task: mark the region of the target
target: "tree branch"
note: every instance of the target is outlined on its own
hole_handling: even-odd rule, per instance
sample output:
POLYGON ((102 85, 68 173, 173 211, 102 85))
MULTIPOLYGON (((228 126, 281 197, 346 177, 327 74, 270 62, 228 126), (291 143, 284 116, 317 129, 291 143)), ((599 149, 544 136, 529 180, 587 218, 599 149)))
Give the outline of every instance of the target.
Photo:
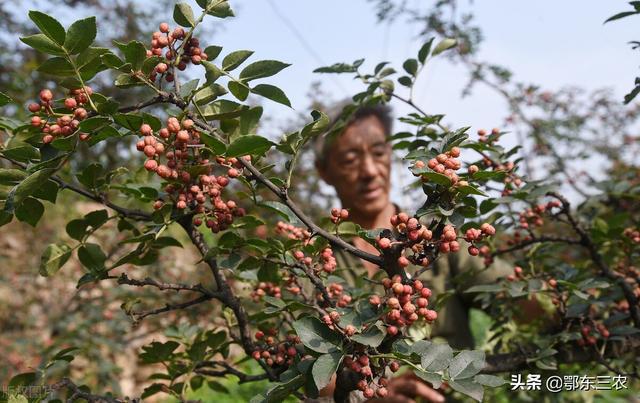
POLYGON ((325 286, 321 279, 313 272, 312 268, 306 266, 301 264, 290 264, 286 262, 277 260, 269 259, 263 259, 265 260, 278 265, 284 266, 290 268, 296 268, 301 270, 305 273, 307 277, 318 291, 322 294, 323 298, 331 307, 335 307, 335 303, 331 299, 325 286))
MULTIPOLYGON (((61 190, 68 189, 85 197, 95 201, 108 207, 125 217, 140 221, 151 221, 151 214, 135 209, 128 209, 117 205, 111 202, 103 195, 96 195, 83 188, 67 182, 55 175, 54 175, 49 178, 58 184, 61 190)), ((27 165, 9 158, 1 154, 0 157, 23 169, 27 169, 27 165)))
POLYGON ((616 282, 621 288, 629 304, 629 308, 632 319, 636 328, 640 329, 640 304, 630 284, 626 282, 624 277, 615 273, 608 267, 603 258, 598 251, 596 246, 587 233, 580 225, 570 212, 570 204, 566 198, 554 192, 548 192, 547 195, 558 199, 562 204, 562 213, 566 216, 569 223, 574 230, 580 237, 580 244, 588 250, 592 260, 600 270, 604 276, 616 282))
POLYGON ((497 256, 519 250, 533 244, 545 242, 552 242, 572 244, 581 244, 580 240, 576 240, 568 238, 547 236, 541 236, 525 241, 520 242, 513 246, 508 248, 502 249, 492 252, 492 256, 497 256))
POLYGON ((55 390, 66 388, 70 389, 74 393, 65 401, 69 402, 73 402, 78 399, 84 399, 90 403, 135 403, 140 402, 140 399, 118 399, 113 397, 96 395, 86 392, 85 392, 68 378, 63 378, 62 380, 52 385, 51 388, 55 390))
POLYGON ((214 298, 214 295, 203 295, 199 297, 182 303, 176 304, 171 304, 167 303, 164 307, 146 311, 132 311, 131 314, 138 322, 148 316, 171 311, 176 310, 184 309, 194 305, 196 305, 214 298))
POLYGON ((162 290, 189 291, 199 292, 200 293, 215 298, 219 297, 219 294, 209 291, 200 284, 193 285, 183 284, 164 283, 148 277, 142 280, 132 279, 128 277, 124 272, 117 279, 118 284, 123 284, 141 287, 148 286, 152 286, 162 290))
POLYGON ((228 375, 233 375, 239 378, 239 383, 243 383, 269 379, 269 375, 265 373, 256 375, 247 374, 236 369, 227 363, 222 361, 204 361, 197 364, 195 372, 204 375, 218 377, 225 377, 228 375), (206 369, 206 367, 221 367, 225 370, 216 370, 206 369))
MULTIPOLYGON (((178 222, 188 234, 190 238, 201 254, 204 260, 209 266, 215 281, 218 288, 219 295, 218 299, 226 306, 232 310, 237 321, 240 337, 240 341, 243 348, 248 356, 255 350, 255 346, 252 340, 248 316, 239 299, 235 296, 224 275, 218 267, 216 257, 209 257, 209 250, 199 230, 193 226, 191 216, 187 215, 180 218, 178 222)), ((260 362, 270 380, 277 380, 277 377, 273 370, 264 363, 260 362)))
MULTIPOLYGON (((485 362, 485 366, 481 372, 488 374, 511 372, 526 369, 531 365, 528 360, 536 357, 535 353, 539 348, 531 346, 522 349, 522 351, 518 352, 491 355, 486 357, 485 362)), ((602 357, 597 350, 584 347, 578 347, 568 344, 557 347, 558 352, 555 356, 559 363, 564 364, 586 362, 599 362, 602 357)), ((611 347, 603 357, 614 358, 620 357, 625 354, 632 353, 636 357, 640 352, 640 335, 633 335, 624 340, 616 341, 609 341, 611 347)))

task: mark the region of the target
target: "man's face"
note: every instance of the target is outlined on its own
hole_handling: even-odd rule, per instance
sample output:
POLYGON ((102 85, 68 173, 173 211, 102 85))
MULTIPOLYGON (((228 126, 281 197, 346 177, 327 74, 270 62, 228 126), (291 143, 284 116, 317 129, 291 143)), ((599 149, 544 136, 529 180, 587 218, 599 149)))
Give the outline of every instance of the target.
POLYGON ((330 147, 328 160, 324 168, 320 172, 323 179, 334 187, 344 207, 350 209, 353 213, 366 216, 372 216, 383 210, 389 202, 391 155, 391 146, 386 141, 384 127, 376 116, 368 116, 351 124, 338 136, 330 147))

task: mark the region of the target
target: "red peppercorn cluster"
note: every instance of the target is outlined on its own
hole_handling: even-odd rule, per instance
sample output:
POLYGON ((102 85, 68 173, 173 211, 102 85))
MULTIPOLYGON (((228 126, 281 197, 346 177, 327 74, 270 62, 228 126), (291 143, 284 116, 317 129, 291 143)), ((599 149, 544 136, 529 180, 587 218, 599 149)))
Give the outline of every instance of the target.
POLYGON ((332 208, 331 213, 331 221, 336 224, 340 222, 340 221, 344 221, 348 219, 349 218, 349 214, 348 210, 344 209, 332 208))
POLYGON ((541 204, 537 205, 532 208, 528 208, 523 211, 519 213, 519 227, 523 229, 529 229, 532 227, 540 227, 544 224, 544 220, 542 216, 544 213, 549 211, 553 208, 561 207, 561 202, 557 200, 553 200, 545 204, 541 204))
POLYGON ((275 231, 278 234, 282 235, 286 235, 288 239, 306 241, 311 237, 311 233, 306 229, 294 226, 294 225, 280 221, 277 224, 275 231))
POLYGON ((329 273, 333 273, 337 267, 337 263, 332 250, 330 247, 325 247, 320 254, 317 265, 313 265, 313 261, 312 257, 305 255, 303 251, 297 250, 293 252, 293 257, 297 260, 303 264, 307 266, 313 266, 314 271, 317 273, 321 272, 329 273))
MULTIPOLYGON (((435 172, 446 175, 451 181, 453 185, 459 182, 459 178, 455 171, 459 170, 461 167, 461 162, 457 159, 460 155, 460 147, 453 147, 450 151, 436 155, 436 157, 429 160, 426 165, 435 172)), ((424 168, 424 161, 416 161, 414 166, 417 168, 424 168)), ((423 176, 422 181, 427 183, 428 178, 423 176)))
POLYGON ((468 253, 473 256, 478 256, 480 253, 480 249, 476 246, 476 242, 482 241, 486 237, 495 235, 495 228, 491 225, 487 223, 483 223, 479 229, 473 228, 468 229, 465 233, 465 240, 471 244, 468 248, 468 253))
POLYGON ((631 228, 627 228, 623 231, 623 235, 629 238, 632 242, 640 244, 640 230, 636 228, 636 229, 631 228))
MULTIPOLYGON (((513 191, 513 187, 518 188, 523 184, 522 179, 514 173, 515 164, 510 161, 503 164, 493 161, 487 157, 484 157, 482 161, 486 167, 490 167, 495 171, 501 171, 506 173, 504 180, 505 187, 502 192, 502 196, 509 196, 513 191)), ((479 141, 484 143, 491 144, 495 143, 499 138, 501 133, 499 128, 493 128, 489 136, 486 130, 482 129, 478 130, 479 141)), ((469 165, 468 172, 471 177, 480 170, 477 165, 469 165)))
POLYGON ((340 221, 344 221, 349 219, 349 211, 346 209, 340 209, 335 207, 331 209, 331 222, 335 224, 339 223, 340 221))
MULTIPOLYGON (((231 178, 238 177, 242 171, 242 165, 237 158, 229 158, 215 157, 215 163, 203 157, 199 151, 201 146, 199 134, 192 120, 186 119, 181 122, 174 116, 167 119, 167 125, 155 132, 149 124, 141 124, 140 131, 143 138, 136 143, 136 148, 147 156, 144 167, 169 182, 165 189, 177 209, 184 210, 189 208, 196 214, 193 219, 194 224, 198 226, 205 222, 207 227, 216 232, 223 230, 233 223, 234 217, 244 216, 245 212, 234 200, 223 200, 222 191, 229 183, 231 178), (213 175, 213 169, 215 164, 226 169, 226 175, 213 175), (166 165, 160 162, 162 157, 166 158, 166 165), (209 199, 210 207, 206 204, 209 199)), ((161 200, 154 202, 154 208, 159 209, 165 203, 161 200)), ((250 159, 250 155, 241 158, 250 159)))
POLYGON ((582 338, 577 340, 577 344, 580 346, 588 346, 595 345, 597 341, 596 334, 594 331, 595 329, 602 338, 607 338, 611 335, 609 331, 605 325, 601 323, 597 323, 594 330, 593 326, 585 325, 581 327, 580 331, 582 338))
POLYGON ((261 301, 262 297, 266 295, 271 296, 275 298, 282 298, 281 292, 281 288, 275 284, 271 282, 260 282, 251 293, 250 295, 253 301, 257 302, 261 301))
POLYGON ((301 343, 300 338, 295 335, 288 335, 284 341, 276 341, 277 331, 274 327, 264 332, 260 330, 256 332, 255 336, 256 340, 260 342, 252 354, 253 358, 258 361, 263 360, 268 366, 272 367, 289 366, 293 364, 295 357, 299 355, 296 345, 301 343))
POLYGON ((397 372, 400 366, 398 362, 394 361, 388 362, 384 361, 380 361, 380 367, 374 367, 369 356, 365 353, 358 353, 344 357, 344 363, 345 367, 360 375, 361 379, 356 383, 356 388, 361 391, 364 397, 368 399, 372 398, 376 396, 383 398, 387 397, 389 392, 387 388, 389 382, 387 378, 383 376, 379 376, 376 381, 376 374, 384 374, 386 366, 393 372, 397 372))
POLYGON ((167 49, 164 56, 165 61, 158 63, 148 77, 154 82, 157 78, 163 76, 167 82, 172 82, 175 78, 174 73, 169 71, 169 65, 176 61, 175 60, 178 50, 182 47, 182 55, 176 66, 178 70, 185 70, 189 62, 197 65, 208 58, 207 54, 200 48, 200 43, 198 39, 191 36, 187 39, 187 34, 182 27, 177 27, 171 31, 170 27, 165 21, 159 25, 159 31, 152 33, 151 49, 146 52, 147 57, 158 56, 162 56, 164 49, 167 49))
MULTIPOLYGON (((338 283, 330 283, 327 288, 327 292, 330 298, 336 302, 336 306, 343 308, 348 306, 352 302, 352 298, 349 294, 345 293, 342 285, 338 283)), ((320 302, 324 302, 324 297, 319 291, 316 295, 316 299, 320 302)))
POLYGON ((429 324, 437 319, 437 312, 428 308, 429 300, 432 294, 431 290, 423 285, 420 280, 414 280, 411 285, 402 283, 400 276, 395 276, 391 279, 386 277, 383 281, 383 285, 386 291, 386 295, 382 297, 375 294, 369 297, 369 302, 374 309, 381 309, 388 308, 388 312, 384 315, 383 319, 387 327, 387 333, 392 336, 397 335, 405 326, 409 326, 420 318, 424 318, 429 324))
POLYGON ((478 141, 489 144, 491 144, 495 142, 500 134, 501 133, 499 128, 493 128, 489 136, 487 130, 483 129, 478 129, 477 133, 479 137, 478 141))
MULTIPOLYGON (((28 110, 35 115, 31 119, 31 126, 40 128, 43 135, 42 139, 43 143, 48 144, 52 142, 55 138, 70 136, 77 131, 81 121, 88 117, 88 111, 82 106, 89 101, 89 97, 93 92, 91 87, 86 86, 83 88, 70 90, 69 97, 65 99, 63 103, 66 110, 70 111, 70 113, 56 113, 53 109, 54 105, 53 94, 51 90, 47 89, 41 90, 39 94, 40 102, 28 104, 28 110)), ((80 133, 79 138, 84 141, 88 138, 88 134, 84 133, 80 133)))
POLYGON ((505 278, 509 281, 515 281, 516 279, 520 279, 524 278, 523 274, 523 270, 522 267, 518 266, 516 266, 515 265, 513 274, 510 274, 505 278))
MULTIPOLYGON (((399 234, 397 243, 401 243, 413 252, 410 257, 400 256, 397 262, 399 266, 403 268, 412 263, 425 267, 429 266, 430 262, 428 251, 436 248, 441 253, 458 252, 460 249, 460 245, 455 227, 451 225, 444 225, 439 239, 433 240, 433 232, 419 223, 418 219, 414 217, 410 217, 405 213, 400 213, 390 218, 390 222, 393 227, 399 234)), ((480 229, 472 229, 467 231, 465 235, 465 239, 473 244, 467 249, 471 255, 476 256, 484 249, 485 255, 489 255, 489 248, 485 246, 478 248, 474 243, 480 241, 487 237, 495 235, 495 228, 487 223, 483 223, 480 229)), ((383 251, 392 247, 393 241, 389 237, 393 234, 389 233, 384 236, 378 236, 376 240, 378 247, 383 251)))

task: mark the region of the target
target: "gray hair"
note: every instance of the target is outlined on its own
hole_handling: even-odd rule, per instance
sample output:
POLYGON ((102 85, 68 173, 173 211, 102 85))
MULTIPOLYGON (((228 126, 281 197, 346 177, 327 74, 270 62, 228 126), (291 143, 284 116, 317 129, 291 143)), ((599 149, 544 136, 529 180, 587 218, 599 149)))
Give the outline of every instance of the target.
POLYGON ((382 125, 387 138, 391 137, 393 122, 392 111, 388 105, 379 103, 370 105, 356 105, 350 100, 342 102, 327 110, 327 114, 331 120, 328 131, 316 137, 313 145, 315 157, 315 164, 318 169, 326 168, 329 155, 329 149, 335 140, 349 125, 371 116, 376 116, 382 125))

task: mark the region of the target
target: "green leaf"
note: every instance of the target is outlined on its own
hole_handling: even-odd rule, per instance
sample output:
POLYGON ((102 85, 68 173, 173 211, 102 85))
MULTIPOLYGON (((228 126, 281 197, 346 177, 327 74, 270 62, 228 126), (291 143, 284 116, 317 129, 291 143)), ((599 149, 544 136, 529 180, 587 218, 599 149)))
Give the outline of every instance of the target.
POLYGON ((249 88, 244 84, 240 82, 236 81, 229 81, 228 84, 229 91, 235 96, 238 100, 243 101, 248 97, 249 92, 249 88))
POLYGON ((456 355, 449 365, 449 376, 453 379, 462 379, 469 378, 479 373, 485 365, 485 355, 483 351, 473 350, 465 350, 456 355))
POLYGON ((201 63, 205 68, 205 75, 207 83, 207 84, 211 84, 216 81, 219 77, 223 75, 223 72, 214 64, 208 61, 202 61, 202 63, 201 63))
POLYGON ((442 384, 442 375, 441 375, 437 373, 433 373, 422 371, 414 371, 415 375, 416 375, 422 379, 430 383, 434 389, 439 389, 442 384))
POLYGON ((50 244, 45 250, 42 255, 40 267, 39 271, 40 275, 47 277, 55 274, 67 262, 71 255, 72 249, 65 244, 50 244))
POLYGON ((462 194, 472 194, 484 196, 488 197, 488 195, 483 191, 471 185, 467 185, 463 186, 457 186, 458 191, 462 194))
POLYGON ((99 245, 92 243, 86 243, 78 249, 78 257, 80 261, 90 272, 94 273, 98 273, 104 271, 105 267, 105 262, 107 258, 99 245))
MULTIPOLYGON (((21 386, 29 386, 36 382, 37 376, 35 372, 26 372, 22 373, 16 375, 12 377, 8 384, 9 388, 13 388, 21 386)), ((3 393, 5 393, 4 391, 8 389, 3 388, 3 393)))
POLYGON ((452 48, 457 45, 457 41, 454 39, 446 38, 439 42, 437 46, 433 49, 432 55, 435 56, 447 50, 452 48))
POLYGON ((121 68, 125 63, 124 61, 114 54, 112 53, 108 53, 100 56, 102 62, 110 68, 117 69, 121 68))
POLYGON ((418 65, 418 61, 415 59, 411 58, 406 60, 403 64, 403 67, 406 72, 411 75, 415 77, 417 73, 418 65))
POLYGON ((96 18, 94 16, 76 21, 67 29, 66 38, 64 44, 64 48, 71 54, 76 54, 81 52, 90 46, 95 39, 97 30, 96 23, 96 18))
MULTIPOLYGON (((354 65, 358 63, 351 64, 343 63, 335 63, 332 65, 318 68, 313 71, 315 73, 355 73, 357 70, 357 66, 354 65)), ((364 61, 361 59, 355 62, 359 62, 364 61)))
POLYGON ((146 399, 158 393, 163 391, 167 386, 161 383, 154 383, 144 389, 142 394, 141 395, 141 399, 146 399))
POLYGON ((85 132, 91 132, 95 130, 99 129, 106 125, 111 123, 111 120, 109 118, 102 116, 93 116, 81 122, 79 126, 79 130, 85 132))
POLYGON ((28 15, 32 21, 33 21, 43 34, 44 34, 49 38, 60 45, 63 45, 65 41, 65 30, 63 26, 54 18, 44 13, 35 10, 31 10, 28 15))
POLYGON ((312 375, 316 386, 318 390, 321 390, 330 383, 332 377, 335 373, 343 357, 342 352, 335 352, 321 355, 315 362, 312 368, 312 375))
POLYGON ((94 229, 98 228, 108 221, 108 213, 106 209, 101 209, 103 210, 98 210, 90 212, 91 213, 86 214, 84 220, 94 229))
POLYGON ((131 75, 127 73, 124 73, 117 76, 114 82, 114 85, 119 88, 130 88, 136 86, 140 86, 145 85, 143 81, 138 78, 131 75))
POLYGON ((289 207, 282 203, 277 201, 263 201, 259 205, 271 209, 281 216, 290 223, 295 225, 302 224, 302 223, 295 214, 289 207))
POLYGON ((357 342, 374 348, 379 346, 385 338, 386 332, 381 329, 380 324, 375 324, 377 325, 369 326, 362 334, 357 334, 351 337, 352 340, 357 342))
POLYGON ((198 85, 199 81, 199 79, 193 79, 191 80, 186 82, 181 86, 179 95, 181 96, 179 97, 186 99, 192 95, 192 94, 196 89, 198 85))
POLYGON ((21 41, 31 47, 41 52, 57 56, 64 56, 65 53, 62 47, 43 34, 38 34, 20 38, 21 41))
POLYGON ((255 135, 247 135, 238 138, 228 146, 226 154, 227 157, 235 157, 245 155, 262 155, 271 148, 274 143, 263 137, 255 135))
POLYGON ((120 125, 126 128, 135 132, 139 129, 143 122, 143 118, 140 116, 133 113, 118 113, 113 116, 115 122, 120 125))
POLYGON ((33 193, 33 197, 43 200, 48 201, 55 204, 57 197, 57 195, 59 188, 58 184, 52 180, 48 180, 42 184, 40 188, 33 193))
POLYGON ((8 186, 12 186, 17 184, 21 181, 27 177, 27 173, 21 170, 17 169, 0 169, 0 185, 8 186))
POLYGON ((276 74, 282 70, 291 65, 275 60, 261 60, 253 63, 244 68, 240 74, 239 79, 247 82, 253 80, 272 76, 276 74))
POLYGON ((172 237, 164 236, 166 237, 160 237, 155 240, 153 244, 154 247, 158 248, 171 247, 171 246, 178 247, 183 247, 183 245, 176 239, 172 237))
POLYGON ((184 27, 195 27, 195 20, 194 16, 193 11, 190 6, 186 3, 177 3, 174 8, 173 15, 174 21, 180 25, 184 27))
POLYGON ((625 12, 621 12, 612 16, 613 17, 608 18, 604 23, 606 23, 620 19, 630 16, 638 14, 638 12, 636 11, 627 11, 625 12))
POLYGON ((221 52, 223 48, 222 46, 211 45, 207 47, 206 47, 204 51, 204 52, 207 56, 207 60, 212 61, 216 59, 219 55, 221 52))
POLYGON ((219 155, 224 154, 226 149, 226 145, 221 141, 207 133, 201 132, 200 136, 200 140, 209 148, 216 154, 219 155))
POLYGON ((146 57, 146 52, 145 55, 145 59, 144 59, 142 64, 141 71, 145 74, 149 75, 160 62, 163 61, 163 58, 156 56, 146 57))
POLYGON ((291 107, 291 104, 285 93, 279 88, 275 86, 267 84, 259 84, 251 89, 252 93, 262 96, 275 102, 291 107))
POLYGON ((432 343, 434 344, 429 345, 424 353, 421 357, 421 363, 422 367, 429 371, 436 372, 444 369, 448 366, 454 352, 448 344, 432 343))
POLYGON ((55 169, 47 168, 48 169, 43 169, 32 174, 13 188, 9 194, 5 203, 5 212, 13 213, 15 207, 21 204, 24 199, 37 191, 49 178, 53 173, 55 169))
POLYGON ((9 103, 14 102, 9 96, 1 92, 0 93, 0 106, 3 106, 9 103))
POLYGON ((411 87, 413 82, 411 78, 408 76, 402 76, 397 79, 397 80, 400 84, 407 87, 411 87))
POLYGON ((227 0, 221 2, 217 2, 217 3, 214 7, 210 8, 208 14, 220 18, 233 17, 235 15, 227 0))
POLYGON ((500 284, 486 284, 482 285, 476 285, 471 287, 464 291, 464 293, 483 292, 499 292, 504 290, 504 287, 500 284))
POLYGON ((157 363, 162 362, 169 359, 174 350, 178 348, 180 344, 174 341, 168 341, 164 343, 158 342, 153 342, 149 345, 142 347, 143 351, 139 356, 142 362, 146 364, 157 363))
POLYGON ((199 105, 203 105, 208 103, 212 101, 218 97, 223 95, 228 92, 226 88, 221 85, 216 83, 213 83, 209 85, 198 90, 194 96, 194 101, 199 105))
POLYGON ((239 116, 248 109, 248 106, 240 104, 236 102, 224 99, 221 99, 210 104, 203 108, 202 112, 206 119, 211 120, 218 120, 231 119, 239 116))
POLYGON ((323 323, 317 318, 308 316, 294 322, 293 327, 303 344, 308 348, 319 353, 325 354, 339 349, 340 338, 337 334, 333 332, 323 323))
POLYGON ((68 222, 66 226, 66 231, 69 236, 73 239, 80 241, 85 236, 88 224, 84 219, 75 219, 68 222))
POLYGON ((42 216, 44 212, 44 206, 36 199, 31 197, 27 197, 15 210, 15 215, 18 220, 27 223, 33 227, 35 227, 42 216))
POLYGON ((222 69, 226 71, 230 71, 238 67, 255 52, 248 50, 240 50, 232 52, 226 56, 223 60, 222 65, 222 69))
POLYGON ((138 70, 142 68, 143 63, 146 58, 146 50, 145 45, 138 41, 131 41, 126 44, 116 41, 112 41, 123 53, 125 57, 126 62, 131 64, 134 70, 138 70))
POLYGON ((450 178, 443 174, 442 174, 435 172, 426 172, 419 174, 422 176, 426 178, 431 182, 433 182, 447 187, 451 185, 451 181, 450 178))
POLYGON ((75 74, 75 70, 71 64, 66 58, 60 57, 54 57, 47 60, 40 65, 37 69, 39 71, 48 74, 62 76, 67 76, 75 74))
POLYGON ((501 386, 507 382, 502 378, 497 376, 484 374, 479 374, 474 377, 475 382, 485 386, 492 387, 497 387, 501 386))
POLYGON ((466 395, 467 395, 480 402, 482 401, 484 392, 483 386, 479 384, 467 379, 462 380, 457 381, 451 380, 447 383, 455 390, 466 395))
POLYGON ((98 185, 98 179, 103 173, 103 167, 98 163, 92 163, 82 170, 82 172, 76 175, 77 179, 85 186, 91 189, 95 189, 98 185))
POLYGON ((434 38, 432 38, 424 44, 421 48, 418 53, 418 60, 423 64, 424 64, 428 56, 431 49, 432 44, 434 40, 434 38))

